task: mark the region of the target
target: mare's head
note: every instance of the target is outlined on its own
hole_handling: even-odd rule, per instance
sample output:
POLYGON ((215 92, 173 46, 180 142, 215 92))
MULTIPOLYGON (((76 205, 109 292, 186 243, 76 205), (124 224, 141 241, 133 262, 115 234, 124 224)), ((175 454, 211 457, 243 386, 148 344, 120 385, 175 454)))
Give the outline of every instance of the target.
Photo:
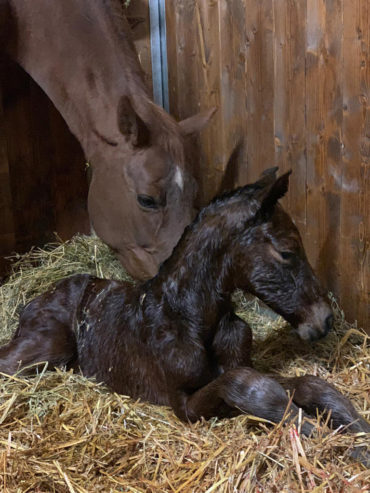
POLYGON ((134 278, 143 279, 152 277, 157 273, 159 266, 171 253, 186 226, 191 222, 194 216, 194 202, 197 189, 185 151, 187 136, 200 131, 207 124, 215 109, 203 114, 196 115, 178 123, 167 113, 148 99, 142 101, 135 98, 122 97, 118 109, 118 126, 120 133, 114 146, 96 147, 96 153, 90 158, 92 165, 92 179, 89 191, 89 213, 92 225, 99 237, 112 247, 123 266, 134 278), (99 155, 100 149, 104 149, 104 155, 99 155), (96 162, 101 164, 95 167, 96 162))
MULTIPOLYGON (((98 235, 114 249, 122 264, 133 277, 140 279, 151 277, 157 272, 159 264, 169 255, 186 225, 191 221, 196 187, 185 158, 184 142, 187 134, 200 130, 210 115, 194 117, 179 124, 166 112, 152 102, 139 61, 121 0, 66 0, 54 2, 46 0, 0 2, 0 14, 7 14, 5 27, 0 16, 1 28, 7 27, 5 49, 34 79, 51 99, 79 141, 92 168, 92 178, 89 190, 88 206, 91 223, 98 235)), ((1 30, 0 39, 4 37, 1 30)))
POLYGON ((252 293, 281 315, 295 328, 302 339, 312 341, 325 336, 332 327, 333 317, 328 301, 326 292, 315 275, 307 259, 299 232, 289 216, 277 202, 287 193, 290 171, 277 179, 275 174, 277 167, 265 172, 257 182, 216 198, 210 208, 205 209, 206 215, 214 214, 223 225, 221 232, 231 244, 228 248, 232 256, 232 274, 233 286, 252 293))

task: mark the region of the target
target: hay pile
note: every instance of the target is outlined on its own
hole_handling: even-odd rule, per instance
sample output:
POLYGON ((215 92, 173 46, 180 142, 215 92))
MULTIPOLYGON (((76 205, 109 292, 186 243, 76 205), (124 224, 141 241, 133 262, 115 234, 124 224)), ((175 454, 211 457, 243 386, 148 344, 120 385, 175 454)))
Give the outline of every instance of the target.
MULTIPOLYGON (((197 423, 192 425, 182 423, 166 408, 152 406, 109 392, 103 387, 72 373, 59 371, 42 373, 34 377, 1 377, 0 404, 0 490, 6 492, 173 492, 341 492, 369 492, 370 472, 350 458, 351 449, 365 444, 369 437, 340 435, 325 428, 325 423, 319 423, 315 437, 309 439, 298 434, 293 426, 271 426, 251 416, 197 423)), ((361 331, 345 322, 343 315, 333 300, 336 319, 335 330, 324 341, 311 346, 298 341, 281 318, 271 320, 255 301, 248 301, 238 292, 236 299, 238 311, 253 327, 256 340, 254 362, 259 370, 277 371, 286 375, 313 373, 325 378, 350 397, 364 416, 369 418, 369 362, 368 337, 361 331)), ((0 289, 1 340, 7 340, 15 326, 19 308, 53 282, 74 272, 85 272, 118 279, 127 277, 108 249, 94 237, 76 237, 73 241, 41 250, 35 250, 16 260, 15 273, 0 289)))
POLYGON ((0 344, 4 344, 11 336, 17 325, 19 311, 27 303, 35 297, 44 292, 54 283, 73 274, 88 273, 97 277, 121 280, 131 280, 110 249, 95 236, 76 235, 71 242, 48 244, 44 249, 36 248, 24 255, 16 255, 12 258, 13 262, 13 273, 4 285, 0 287, 0 315, 1 319, 0 334, 0 344))

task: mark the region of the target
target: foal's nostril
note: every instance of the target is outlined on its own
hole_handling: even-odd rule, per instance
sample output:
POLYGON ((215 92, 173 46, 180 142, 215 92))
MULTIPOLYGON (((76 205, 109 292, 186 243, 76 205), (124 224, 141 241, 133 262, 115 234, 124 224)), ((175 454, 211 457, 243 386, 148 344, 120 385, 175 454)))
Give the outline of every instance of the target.
POLYGON ((332 314, 330 314, 325 320, 324 327, 325 325, 325 335, 331 330, 333 326, 334 318, 332 314))

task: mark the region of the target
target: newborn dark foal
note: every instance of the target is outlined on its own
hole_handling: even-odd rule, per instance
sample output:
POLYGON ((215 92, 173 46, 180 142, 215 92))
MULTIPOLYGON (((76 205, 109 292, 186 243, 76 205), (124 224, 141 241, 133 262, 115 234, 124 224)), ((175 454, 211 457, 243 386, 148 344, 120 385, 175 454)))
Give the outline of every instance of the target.
MULTIPOLYGON (((12 341, 0 350, 0 371, 11 374, 24 366, 47 360, 51 366, 64 364, 78 366, 86 377, 94 377, 116 391, 157 404, 171 406, 179 418, 190 421, 214 416, 225 417, 244 412, 275 422, 282 419, 289 402, 287 388, 293 397, 291 416, 297 415, 299 406, 314 417, 319 412, 331 412, 331 421, 335 427, 346 425, 351 432, 370 431, 370 426, 356 411, 348 399, 323 380, 311 375, 294 378, 275 378, 261 374, 251 367, 250 355, 252 338, 250 327, 233 313, 231 294, 237 288, 253 293, 292 324, 302 339, 315 340, 326 335, 332 326, 333 316, 324 291, 308 263, 299 234, 289 216, 276 202, 287 192, 289 172, 276 179, 274 169, 266 172, 259 181, 221 196, 212 201, 186 230, 171 256, 161 267, 157 276, 140 285, 100 279, 87 275, 76 275, 61 281, 50 291, 40 296, 27 305, 21 314, 19 326, 12 341)), ((308 435, 311 431, 312 425, 305 421, 301 430, 308 435)))

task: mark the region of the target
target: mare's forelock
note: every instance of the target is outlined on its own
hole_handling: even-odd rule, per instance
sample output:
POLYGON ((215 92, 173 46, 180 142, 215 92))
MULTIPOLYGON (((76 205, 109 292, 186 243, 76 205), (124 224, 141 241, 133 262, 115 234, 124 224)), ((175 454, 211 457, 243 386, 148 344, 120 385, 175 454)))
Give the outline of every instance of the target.
POLYGON ((125 63, 121 66, 125 73, 125 83, 127 94, 134 109, 137 114, 149 130, 151 139, 150 145, 157 145, 170 155, 173 162, 183 167, 185 166, 184 145, 184 136, 181 128, 174 118, 173 118, 162 108, 154 103, 151 99, 142 68, 138 60, 132 39, 129 25, 123 11, 122 3, 120 1, 104 0, 104 7, 107 12, 106 18, 110 24, 110 32, 115 34, 115 36, 118 41, 120 48, 125 55, 125 63))

